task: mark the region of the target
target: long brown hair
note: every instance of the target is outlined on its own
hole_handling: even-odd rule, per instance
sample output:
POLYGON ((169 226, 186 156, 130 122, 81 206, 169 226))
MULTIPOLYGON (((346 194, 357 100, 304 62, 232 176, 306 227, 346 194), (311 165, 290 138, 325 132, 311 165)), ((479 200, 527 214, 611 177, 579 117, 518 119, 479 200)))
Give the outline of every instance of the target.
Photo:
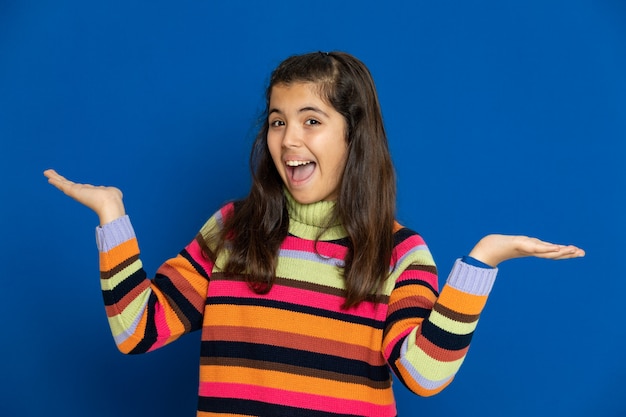
POLYGON ((345 261, 344 274, 346 290, 344 308, 356 305, 380 289, 389 272, 392 257, 396 194, 395 175, 390 155, 380 107, 374 83, 369 70, 362 62, 349 54, 341 52, 316 52, 287 58, 273 71, 266 92, 266 104, 261 127, 254 142, 250 157, 250 167, 252 174, 252 185, 248 196, 235 204, 234 214, 226 220, 219 236, 216 254, 228 245, 229 255, 223 271, 228 274, 245 274, 251 288, 260 293, 268 293, 274 282, 279 247, 288 234, 289 222, 282 182, 271 157, 267 144, 268 122, 268 110, 272 87, 278 84, 309 82, 317 86, 321 98, 334 107, 346 119, 348 154, 332 220, 340 220, 348 235, 348 251, 345 261))

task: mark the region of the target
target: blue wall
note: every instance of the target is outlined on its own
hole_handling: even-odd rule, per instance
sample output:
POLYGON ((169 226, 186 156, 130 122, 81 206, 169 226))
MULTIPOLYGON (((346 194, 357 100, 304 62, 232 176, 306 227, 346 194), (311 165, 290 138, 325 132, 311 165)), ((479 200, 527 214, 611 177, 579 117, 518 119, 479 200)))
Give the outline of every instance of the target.
POLYGON ((1 0, 0 5, 0 137, 1 211, 2 319, 0 415, 25 417, 57 412, 65 416, 194 416, 200 335, 191 335, 162 350, 133 358, 118 353, 109 332, 99 291, 97 254, 94 239, 95 215, 50 187, 41 173, 51 166, 74 180, 120 186, 139 237, 149 273, 188 243, 205 219, 224 202, 246 194, 248 186, 247 156, 269 71, 287 55, 315 50, 345 50, 358 56, 371 68, 377 83, 399 179, 399 220, 424 234, 439 264, 443 281, 455 257, 465 254, 482 235, 493 232, 535 235, 555 242, 574 243, 587 250, 586 258, 563 262, 527 259, 504 263, 467 358, 456 381, 440 395, 427 399, 415 397, 397 384, 400 415, 563 416, 625 416, 624 299, 626 280, 619 266, 626 249, 624 241, 626 128, 626 4, 621 0, 485 1, 321 1, 314 3, 286 1, 110 1, 106 2, 1 0))

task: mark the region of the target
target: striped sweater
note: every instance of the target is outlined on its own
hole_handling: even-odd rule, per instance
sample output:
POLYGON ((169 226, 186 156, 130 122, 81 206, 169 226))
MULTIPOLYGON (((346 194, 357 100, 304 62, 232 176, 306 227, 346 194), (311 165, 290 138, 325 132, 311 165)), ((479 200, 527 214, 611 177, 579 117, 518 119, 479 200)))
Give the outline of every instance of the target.
POLYGON ((131 354, 147 352, 162 347, 186 333, 198 330, 202 332, 197 416, 297 416, 301 417, 373 416, 388 417, 396 415, 391 372, 411 391, 424 396, 436 394, 449 384, 463 361, 479 317, 498 270, 476 267, 457 260, 443 289, 439 294, 435 264, 422 236, 402 226, 395 231, 394 263, 382 294, 374 302, 366 301, 348 310, 342 309, 344 286, 341 269, 347 250, 346 233, 340 223, 328 229, 316 244, 316 239, 334 203, 322 202, 304 206, 296 204, 288 195, 289 234, 281 246, 275 284, 267 295, 259 295, 249 289, 243 276, 225 276, 220 270, 227 252, 213 262, 201 253, 211 247, 208 236, 234 208, 228 204, 210 218, 192 242, 158 269, 154 278, 148 278, 140 260, 138 243, 129 219, 125 216, 97 229, 97 241, 100 254, 101 283, 107 314, 116 344, 121 352, 131 354))

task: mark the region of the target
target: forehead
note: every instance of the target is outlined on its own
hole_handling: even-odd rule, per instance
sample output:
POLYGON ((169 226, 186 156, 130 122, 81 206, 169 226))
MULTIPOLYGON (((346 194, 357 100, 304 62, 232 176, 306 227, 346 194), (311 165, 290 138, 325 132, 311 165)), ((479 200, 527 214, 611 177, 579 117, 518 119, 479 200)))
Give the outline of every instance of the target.
POLYGON ((271 108, 277 105, 289 105, 290 103, 303 102, 308 101, 320 104, 329 105, 322 97, 319 84, 310 82, 296 82, 288 84, 282 83, 278 83, 271 88, 269 100, 271 108))

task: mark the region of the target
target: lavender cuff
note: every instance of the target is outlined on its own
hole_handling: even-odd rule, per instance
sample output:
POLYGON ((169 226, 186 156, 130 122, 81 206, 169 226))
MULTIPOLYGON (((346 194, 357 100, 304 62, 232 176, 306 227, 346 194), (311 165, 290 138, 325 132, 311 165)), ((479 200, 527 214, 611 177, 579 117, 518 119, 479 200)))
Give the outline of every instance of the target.
POLYGON ((96 241, 99 252, 107 252, 114 247, 135 237, 135 233, 128 215, 125 215, 102 226, 98 226, 96 229, 96 241))
POLYGON ((488 295, 494 284, 498 270, 497 268, 483 268, 470 265, 459 259, 454 264, 447 281, 447 284, 463 292, 479 296, 488 295))

